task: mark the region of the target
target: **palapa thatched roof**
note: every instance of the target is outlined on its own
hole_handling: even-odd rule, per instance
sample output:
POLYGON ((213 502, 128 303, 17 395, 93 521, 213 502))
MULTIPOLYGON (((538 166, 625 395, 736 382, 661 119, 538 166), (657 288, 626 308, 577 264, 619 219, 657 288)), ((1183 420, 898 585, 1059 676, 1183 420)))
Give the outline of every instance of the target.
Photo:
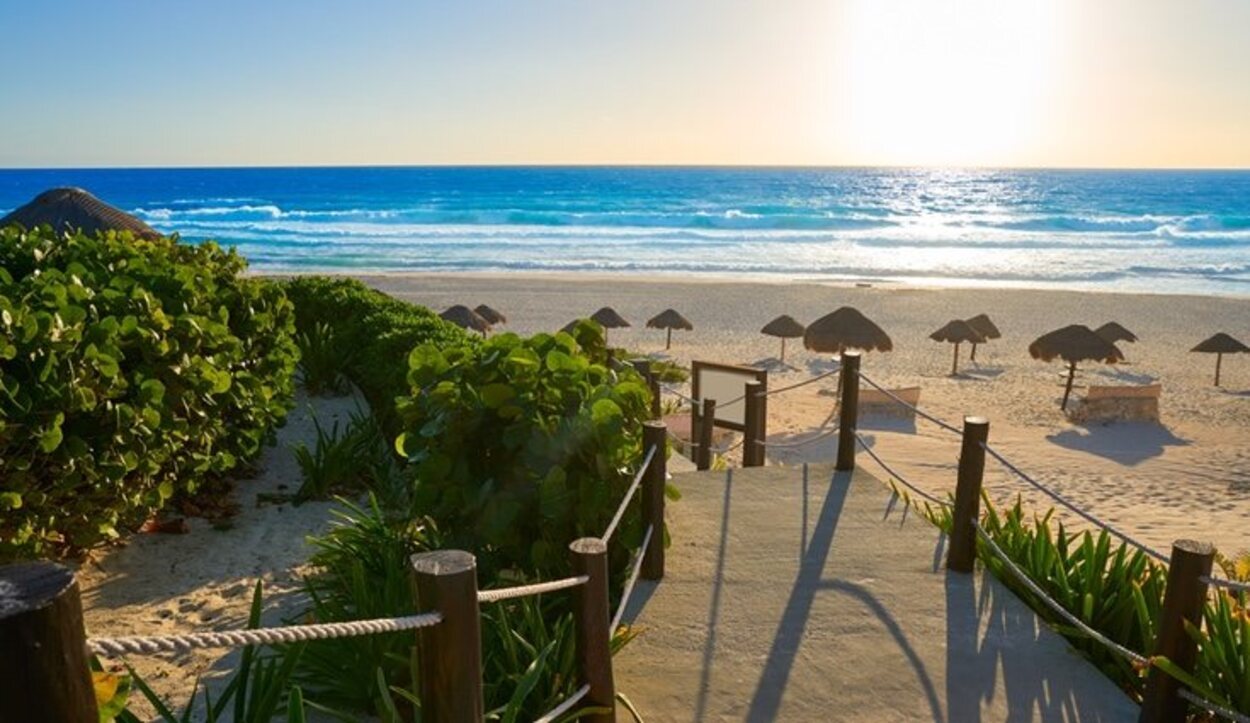
POLYGON ((630 323, 627 321, 611 307, 602 307, 588 318, 598 323, 605 328, 616 328, 631 327, 630 323))
POLYGON ((578 318, 571 321, 561 328, 560 331, 565 333, 572 334, 575 330, 578 324, 582 319, 578 318))
POLYGON ((815 321, 806 328, 804 336, 804 346, 811 351, 838 353, 850 349, 891 351, 893 347, 892 341, 882 329, 853 307, 843 307, 815 321))
POLYGON ((29 229, 44 225, 50 226, 57 232, 82 230, 86 234, 93 235, 109 230, 128 231, 138 237, 150 239, 159 238, 161 234, 139 219, 104 202, 82 189, 67 187, 51 189, 40 194, 27 204, 16 209, 0 220, 0 227, 17 224, 29 229))
POLYGON ((484 333, 490 330, 491 324, 485 319, 474 311, 463 305, 454 305, 441 313, 440 317, 445 320, 467 329, 478 331, 484 333))
POLYGON ((675 310, 670 308, 653 317, 646 322, 646 328, 693 330, 693 325, 688 320, 675 310))
POLYGON ((982 336, 986 340, 997 339, 1002 336, 999 330, 987 314, 982 313, 966 320, 967 324, 982 336))
POLYGON ((945 325, 931 334, 930 338, 936 341, 952 343, 985 343, 985 337, 964 320, 952 320, 945 325))
POLYGON ((1049 362, 1056 358, 1060 358, 1070 363, 1092 360, 1113 363, 1123 360, 1123 355, 1113 343, 1107 341, 1083 325, 1071 325, 1048 333, 1035 340, 1028 348, 1030 355, 1034 358, 1049 362))
POLYGON ((761 329, 761 334, 783 338, 798 338, 804 336, 806 329, 802 324, 789 315, 781 315, 771 321, 761 329))
POLYGON ((492 325, 499 324, 507 324, 507 319, 503 314, 489 306, 485 304, 480 304, 472 310, 492 325))
POLYGON ((1104 324, 1093 331, 1098 335, 1113 344, 1122 341, 1132 343, 1138 340, 1137 336, 1123 326, 1116 322, 1112 321, 1104 324))
POLYGON ((1212 353, 1245 353, 1250 352, 1250 348, 1226 333, 1220 332, 1203 341, 1190 350, 1191 352, 1212 353))

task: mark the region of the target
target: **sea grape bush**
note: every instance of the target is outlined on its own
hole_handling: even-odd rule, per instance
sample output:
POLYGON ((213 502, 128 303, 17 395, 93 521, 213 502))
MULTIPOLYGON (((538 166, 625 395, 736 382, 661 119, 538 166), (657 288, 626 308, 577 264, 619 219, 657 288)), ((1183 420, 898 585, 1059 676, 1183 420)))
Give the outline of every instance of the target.
POLYGON ((345 352, 340 358, 344 368, 339 370, 359 387, 386 430, 397 433, 393 411, 396 398, 408 394, 406 361, 411 350, 419 345, 455 346, 475 343, 475 339, 456 326, 444 321, 428 309, 401 301, 369 287, 358 280, 317 276, 298 276, 283 283, 286 293, 295 306, 298 332, 310 339, 329 333, 334 339, 334 347, 345 352))
POLYGON ((293 308, 276 284, 241 276, 244 259, 213 244, 187 245, 172 239, 144 240, 125 234, 62 234, 45 227, 28 231, 12 227, 0 230, 0 558, 46 555, 58 548, 84 548, 116 535, 120 526, 142 519, 178 491, 191 491, 206 477, 225 473, 258 454, 284 418, 291 400, 296 360, 293 308))
MULTIPOLYGON (((439 347, 429 344, 417 347, 409 357, 411 395, 401 401, 398 410, 404 431, 395 444, 415 469, 414 509, 436 520, 449 547, 474 550, 486 580, 502 569, 546 577, 566 571, 568 543, 580 537, 601 534, 630 483, 640 455, 642 423, 648 416, 649 391, 636 372, 609 370, 601 330, 587 321, 568 333, 540 334, 524 339, 513 334, 497 335, 479 343, 439 347)), ((637 515, 627 515, 622 539, 636 543, 640 533, 637 515)))

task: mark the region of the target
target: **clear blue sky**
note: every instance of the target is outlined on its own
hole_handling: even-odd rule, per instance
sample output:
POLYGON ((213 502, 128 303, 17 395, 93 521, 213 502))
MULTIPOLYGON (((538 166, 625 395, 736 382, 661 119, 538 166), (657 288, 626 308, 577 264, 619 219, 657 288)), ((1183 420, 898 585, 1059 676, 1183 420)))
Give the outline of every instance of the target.
POLYGON ((1250 2, 1235 0, 651 0, 292 1, 161 2, 157 0, 5 2, 0 18, 7 31, 0 47, 0 167, 61 166, 495 163, 955 164, 1090 166, 1250 166, 1250 2))

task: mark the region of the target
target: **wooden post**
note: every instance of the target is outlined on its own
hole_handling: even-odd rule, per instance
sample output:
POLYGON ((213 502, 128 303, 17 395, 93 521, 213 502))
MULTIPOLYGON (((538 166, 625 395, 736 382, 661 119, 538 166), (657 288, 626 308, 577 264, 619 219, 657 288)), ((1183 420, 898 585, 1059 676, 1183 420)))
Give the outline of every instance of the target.
POLYGON ((1216 365, 1215 374, 1214 386, 1219 387, 1220 385, 1221 364, 1222 360, 1222 353, 1217 353, 1217 361, 1216 365))
POLYGON ((1061 410, 1066 411, 1066 406, 1068 402, 1073 385, 1076 368, 1076 361, 1070 363, 1069 374, 1066 384, 1063 399, 1061 403, 1061 410))
POLYGON ((985 462, 984 443, 988 440, 989 421, 982 417, 969 416, 964 418, 962 442, 959 459, 955 502, 952 514, 952 529, 947 561, 947 569, 968 574, 973 571, 976 554, 977 534, 975 524, 979 519, 980 502, 985 462))
POLYGON ((646 376, 646 380, 651 394, 651 414, 653 419, 658 420, 662 418, 662 401, 660 384, 658 375, 649 371, 646 376))
POLYGON ((835 469, 839 471, 852 471, 855 467, 856 440, 855 436, 858 412, 859 373, 861 357, 861 353, 857 351, 844 351, 841 356, 840 393, 840 425, 835 469))
POLYGON ((703 399, 697 432, 696 465, 698 470, 709 470, 712 463, 712 456, 711 449, 715 419, 716 400, 712 399, 703 399))
POLYGON ((643 524, 652 526, 654 530, 649 544, 645 551, 640 576, 647 580, 659 580, 664 576, 665 560, 664 533, 665 529, 665 487, 667 483, 666 453, 667 449, 667 428, 661 421, 644 422, 643 433, 644 452, 654 446, 657 450, 644 476, 642 494, 642 510, 643 524))
MULTIPOLYGON (((1189 540, 1177 540, 1173 545, 1167 578, 1166 589, 1154 654, 1166 657, 1185 672, 1193 673, 1197 649, 1196 644, 1186 631, 1186 623, 1196 626, 1201 625, 1202 611, 1207 598, 1208 585, 1201 579, 1211 573, 1215 551, 1212 545, 1189 540)), ((1156 667, 1151 666, 1141 706, 1140 723, 1181 723, 1186 720, 1189 704, 1177 694, 1184 686, 1177 680, 1156 667)))
POLYGON ((439 612, 443 617, 439 624, 418 629, 418 661, 423 720, 427 723, 480 723, 484 718, 480 624, 475 558, 471 553, 457 550, 439 550, 413 555, 410 560, 417 607, 420 612, 439 612))
POLYGON ((766 391, 763 383, 757 380, 753 380, 745 383, 744 416, 745 425, 742 460, 743 467, 751 467, 762 466, 764 461, 764 448, 762 443, 766 437, 766 422, 761 411, 765 400, 761 393, 766 391))
POLYGON ((955 341, 954 345, 953 360, 952 367, 951 376, 956 376, 958 373, 958 363, 959 351, 960 343, 955 341))
POLYGON ((590 715, 581 719, 595 723, 614 723, 616 706, 610 646, 611 639, 608 582, 607 544, 599 538, 582 538, 570 544, 573 574, 589 576, 588 582, 573 589, 573 605, 576 653, 580 683, 590 686, 589 692, 583 701, 585 707, 604 707, 607 712, 590 715))
POLYGON ((0 566, 0 720, 28 723, 97 723, 99 718, 89 667, 79 590, 72 570, 56 563, 41 561, 0 566))

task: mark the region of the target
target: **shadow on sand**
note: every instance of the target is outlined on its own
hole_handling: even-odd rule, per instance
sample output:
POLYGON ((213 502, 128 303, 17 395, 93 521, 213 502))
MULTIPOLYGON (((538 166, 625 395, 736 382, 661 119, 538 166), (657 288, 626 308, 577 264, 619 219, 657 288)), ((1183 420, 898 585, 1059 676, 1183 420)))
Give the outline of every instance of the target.
POLYGON ((1046 437, 1048 441, 1064 448, 1097 456, 1127 466, 1133 466, 1162 454, 1167 446, 1189 446, 1190 441, 1176 436, 1161 424, 1146 422, 1119 422, 1105 425, 1094 425, 1069 429, 1046 437))

